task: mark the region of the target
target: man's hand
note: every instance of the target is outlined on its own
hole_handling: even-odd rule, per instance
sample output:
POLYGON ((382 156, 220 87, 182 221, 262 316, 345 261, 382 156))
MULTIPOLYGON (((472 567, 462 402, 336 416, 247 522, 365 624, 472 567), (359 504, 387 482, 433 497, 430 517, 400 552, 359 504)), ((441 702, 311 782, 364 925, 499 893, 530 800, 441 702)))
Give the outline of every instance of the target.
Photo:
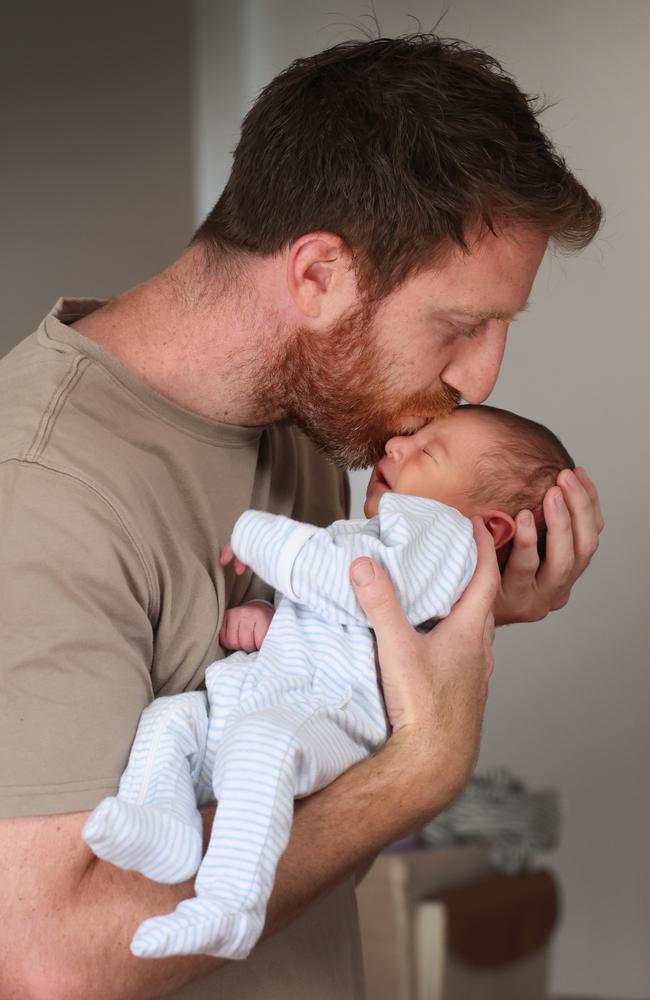
POLYGON ((572 586, 588 565, 598 546, 598 537, 604 526, 597 490, 582 467, 574 470, 564 470, 559 474, 557 484, 548 491, 544 499, 544 515, 548 531, 546 542, 546 557, 540 565, 537 549, 537 535, 532 514, 523 510, 517 517, 513 548, 504 570, 494 607, 495 620, 497 625, 541 620, 551 611, 561 608, 568 602, 572 586))
POLYGON ((241 650, 249 653, 260 649, 274 614, 274 609, 265 601, 251 601, 250 603, 230 609, 225 612, 219 635, 219 642, 224 648, 232 650, 241 650))
POLYGON ((390 742, 400 741, 421 758, 423 767, 439 781, 442 774, 450 789, 449 800, 462 789, 476 760, 488 683, 494 664, 492 652, 494 621, 491 608, 499 585, 499 572, 492 538, 479 517, 472 520, 478 549, 477 568, 470 584, 449 615, 428 634, 422 635, 411 627, 399 605, 388 576, 368 558, 360 558, 351 565, 351 577, 359 601, 376 633, 383 691, 393 734, 390 742), (363 583, 364 574, 371 576, 367 583, 363 583))

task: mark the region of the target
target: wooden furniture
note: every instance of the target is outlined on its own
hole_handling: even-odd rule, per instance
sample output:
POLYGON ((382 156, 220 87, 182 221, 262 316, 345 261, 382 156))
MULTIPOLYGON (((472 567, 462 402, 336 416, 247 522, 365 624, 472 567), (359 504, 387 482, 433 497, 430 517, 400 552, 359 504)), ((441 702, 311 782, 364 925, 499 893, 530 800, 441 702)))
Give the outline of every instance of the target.
POLYGON ((358 889, 358 895, 368 1000, 542 1000, 546 997, 551 933, 557 917, 557 896, 554 882, 549 873, 538 872, 515 876, 496 876, 488 863, 487 849, 478 846, 437 850, 421 850, 381 854, 358 889))

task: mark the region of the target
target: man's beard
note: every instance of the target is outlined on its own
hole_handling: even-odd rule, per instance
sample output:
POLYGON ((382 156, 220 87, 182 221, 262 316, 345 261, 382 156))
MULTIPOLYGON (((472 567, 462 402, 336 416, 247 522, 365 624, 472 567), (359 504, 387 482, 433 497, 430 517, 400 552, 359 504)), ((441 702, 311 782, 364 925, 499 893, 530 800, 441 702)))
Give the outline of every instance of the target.
POLYGON ((397 367, 390 358, 382 357, 373 326, 374 310, 363 307, 353 315, 337 324, 325 335, 302 328, 294 332, 281 351, 265 368, 259 390, 271 408, 280 410, 290 422, 295 424, 340 467, 351 469, 364 468, 377 462, 383 455, 386 441, 397 434, 410 432, 414 429, 405 425, 407 418, 433 419, 447 415, 460 403, 460 393, 444 384, 439 390, 421 390, 406 396, 400 395, 389 376, 397 367))

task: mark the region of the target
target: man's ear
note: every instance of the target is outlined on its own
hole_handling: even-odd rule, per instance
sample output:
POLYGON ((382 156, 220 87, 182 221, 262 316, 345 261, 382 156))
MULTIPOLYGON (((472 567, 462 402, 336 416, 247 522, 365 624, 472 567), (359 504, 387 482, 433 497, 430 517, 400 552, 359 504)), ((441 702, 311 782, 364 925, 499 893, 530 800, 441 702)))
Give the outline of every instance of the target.
POLYGON ((302 236, 290 246, 287 264, 287 287, 296 306, 304 316, 323 321, 328 327, 357 303, 358 290, 350 249, 340 236, 326 232, 314 232, 302 236))
POLYGON ((481 515, 486 526, 492 535, 496 550, 498 550, 508 543, 514 537, 515 531, 515 521, 510 515, 502 511, 490 510, 481 515))

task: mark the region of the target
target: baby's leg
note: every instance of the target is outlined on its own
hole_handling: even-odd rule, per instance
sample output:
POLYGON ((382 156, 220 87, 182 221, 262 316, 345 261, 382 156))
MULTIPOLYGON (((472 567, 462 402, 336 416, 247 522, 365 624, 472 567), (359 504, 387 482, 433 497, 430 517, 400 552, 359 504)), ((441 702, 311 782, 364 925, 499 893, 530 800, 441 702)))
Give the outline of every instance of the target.
POLYGON ((196 804, 195 777, 200 767, 205 747, 208 723, 206 693, 197 691, 156 699, 142 714, 127 767, 121 778, 117 796, 103 800, 89 817, 81 834, 97 856, 123 868, 137 871, 154 880, 169 883, 183 882, 195 873, 201 861, 203 842, 202 820, 196 804))
POLYGON ((243 716, 227 726, 215 762, 214 789, 218 804, 208 849, 195 882, 196 898, 182 901, 172 914, 149 919, 140 925, 131 945, 133 953, 144 958, 199 953, 238 959, 247 957, 262 932, 277 865, 289 839, 295 795, 306 795, 322 787, 366 755, 366 750, 355 742, 334 722, 332 712, 313 704, 280 706, 243 716))

